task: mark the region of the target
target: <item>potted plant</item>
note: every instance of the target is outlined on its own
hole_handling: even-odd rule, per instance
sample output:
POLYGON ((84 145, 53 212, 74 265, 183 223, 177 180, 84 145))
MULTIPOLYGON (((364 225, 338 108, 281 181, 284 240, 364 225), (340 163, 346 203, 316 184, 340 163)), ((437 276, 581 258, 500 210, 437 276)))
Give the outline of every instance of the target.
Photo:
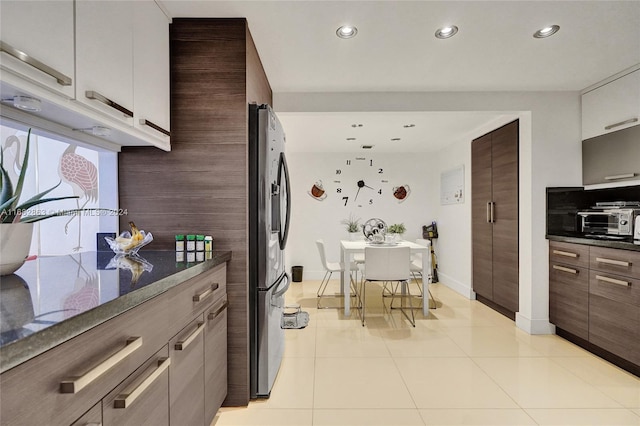
POLYGON ((350 236, 350 240, 357 240, 361 231, 360 218, 355 218, 351 214, 348 219, 342 220, 341 223, 346 226, 346 229, 350 236))
POLYGON ((30 139, 31 129, 28 130, 25 153, 17 183, 11 182, 9 175, 4 166, 4 151, 0 149, 0 275, 9 275, 22 266, 28 254, 32 237, 33 223, 52 217, 73 214, 81 211, 92 210, 111 210, 107 209, 75 209, 43 214, 30 214, 29 209, 40 204, 59 200, 79 198, 76 196, 69 196, 45 198, 45 196, 59 186, 61 182, 51 188, 25 200, 22 193, 23 186, 26 174, 30 149, 30 139))
POLYGON ((404 224, 402 223, 398 223, 400 224, 393 224, 388 227, 387 232, 393 239, 395 241, 399 240, 404 232, 406 232, 406 228, 404 224))

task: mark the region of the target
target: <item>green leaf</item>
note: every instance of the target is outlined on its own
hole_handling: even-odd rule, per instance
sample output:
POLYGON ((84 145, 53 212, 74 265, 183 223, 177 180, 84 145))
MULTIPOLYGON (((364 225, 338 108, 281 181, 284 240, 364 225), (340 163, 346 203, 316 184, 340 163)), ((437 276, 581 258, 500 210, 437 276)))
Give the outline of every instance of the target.
MULTIPOLYGON (((16 209, 16 211, 24 211, 28 209, 33 206, 48 202, 67 199, 73 199, 80 198, 77 196, 65 196, 63 197, 58 197, 43 199, 32 199, 20 205, 16 209)), ((49 191, 44 191, 47 192, 49 191)))
MULTIPOLYGON (((30 141, 31 129, 29 129, 27 137, 25 153, 23 161, 22 166, 18 180, 14 193, 19 198, 21 194, 22 189, 26 174, 28 163, 30 147, 30 141)), ((12 210, 17 208, 18 199, 12 204, 12 210)))
POLYGON ((8 173, 4 168, 5 167, 0 166, 0 179, 1 183, 0 200, 0 204, 3 204, 7 202, 7 200, 14 198, 13 189, 8 173))
MULTIPOLYGON (((51 188, 40 193, 34 196, 23 203, 23 205, 39 199, 53 190, 60 186, 61 182, 61 180, 59 183, 51 188)), ((72 198, 79 198, 79 196, 69 196, 72 198)), ((16 207, 19 208, 21 207, 16 207)))

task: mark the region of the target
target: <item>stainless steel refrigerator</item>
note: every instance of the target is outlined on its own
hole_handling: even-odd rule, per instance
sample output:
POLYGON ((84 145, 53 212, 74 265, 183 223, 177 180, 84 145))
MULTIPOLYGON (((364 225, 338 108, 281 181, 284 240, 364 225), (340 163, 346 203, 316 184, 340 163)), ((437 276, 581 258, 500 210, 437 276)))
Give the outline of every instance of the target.
POLYGON ((263 398, 269 396, 280 366, 284 350, 284 331, 281 327, 284 305, 284 294, 291 283, 284 264, 284 250, 287 240, 291 207, 289 177, 284 149, 285 145, 285 135, 279 120, 270 106, 249 104, 249 294, 250 344, 250 378, 251 398, 263 398))

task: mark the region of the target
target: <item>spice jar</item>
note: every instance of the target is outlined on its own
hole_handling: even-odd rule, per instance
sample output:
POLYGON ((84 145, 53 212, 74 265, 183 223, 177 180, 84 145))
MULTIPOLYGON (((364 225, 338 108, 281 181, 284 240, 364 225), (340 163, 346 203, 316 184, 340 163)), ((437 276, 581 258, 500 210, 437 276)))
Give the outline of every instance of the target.
POLYGON ((201 252, 199 251, 204 251, 204 242, 205 236, 203 235, 196 235, 196 251, 201 252))
POLYGON ((175 235, 175 249, 177 252, 184 251, 185 249, 185 236, 180 234, 179 235, 175 235))
POLYGON ((210 252, 212 251, 213 241, 213 237, 211 236, 205 236, 204 242, 204 246, 205 252, 210 252))
POLYGON ((194 235, 187 235, 186 238, 187 242, 186 243, 186 249, 188 252, 195 251, 196 247, 196 236, 194 235))

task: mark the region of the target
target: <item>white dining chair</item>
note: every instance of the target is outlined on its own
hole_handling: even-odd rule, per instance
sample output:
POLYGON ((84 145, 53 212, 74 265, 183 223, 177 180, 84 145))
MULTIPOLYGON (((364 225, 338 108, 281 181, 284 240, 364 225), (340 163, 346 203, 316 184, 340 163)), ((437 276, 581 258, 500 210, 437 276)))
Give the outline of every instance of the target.
POLYGON ((412 299, 409 288, 411 256, 409 247, 365 247, 365 259, 362 282, 360 286, 359 297, 362 327, 365 325, 366 286, 367 282, 381 282, 392 299, 391 305, 393 308, 393 302, 395 298, 401 298, 401 303, 400 310, 414 328, 415 326, 415 316, 412 304, 412 299), (408 300, 410 304, 409 311, 410 315, 406 312, 404 301, 408 300))
MULTIPOLYGON (((412 256, 412 260, 410 269, 412 276, 418 287, 421 296, 424 304, 424 280, 425 278, 422 273, 423 267, 423 258, 421 252, 412 256), (418 280, 419 276, 421 280, 421 284, 418 280)), ((416 239, 416 243, 420 245, 424 246, 430 249, 431 244, 429 240, 425 239, 416 239)), ((433 309, 437 309, 437 303, 430 290, 429 291, 429 295, 431 300, 433 300, 433 309)), ((426 279, 431 280, 431 274, 429 274, 426 279)), ((430 283, 432 281, 427 281, 430 283)))
MULTIPOLYGON (((325 274, 317 291, 317 308, 320 309, 339 308, 339 306, 333 307, 321 306, 321 299, 327 297, 335 297, 330 295, 325 295, 326 288, 334 272, 341 273, 344 271, 344 265, 340 262, 328 262, 326 256, 324 241, 320 238, 316 243, 319 253, 321 262, 325 270, 325 274)), ((351 288, 353 291, 352 297, 355 297, 355 285, 357 276, 355 280, 352 275, 350 279, 351 283, 351 288)), ((351 262, 350 266, 350 270, 355 272, 357 274, 357 266, 355 262, 351 262)), ((340 293, 341 298, 344 290, 341 284, 340 293)))

